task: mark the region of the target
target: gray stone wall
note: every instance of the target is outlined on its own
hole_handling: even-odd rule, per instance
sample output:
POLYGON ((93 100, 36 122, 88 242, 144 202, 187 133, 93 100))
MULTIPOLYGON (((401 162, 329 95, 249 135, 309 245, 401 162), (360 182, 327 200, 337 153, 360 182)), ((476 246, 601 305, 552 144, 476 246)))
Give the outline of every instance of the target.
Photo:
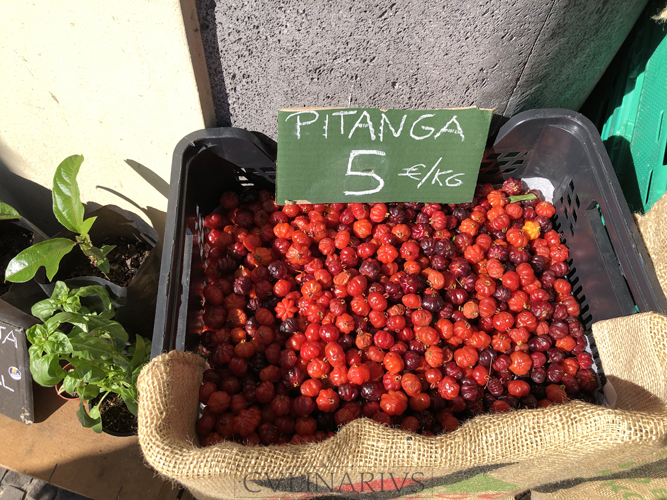
POLYGON ((276 109, 294 106, 361 106, 411 109, 469 106, 494 108, 497 115, 509 117, 522 110, 545 107, 579 108, 592 90, 644 7, 646 0, 435 0, 431 1, 289 0, 196 0, 218 124, 231 125, 261 132, 276 139, 276 109))

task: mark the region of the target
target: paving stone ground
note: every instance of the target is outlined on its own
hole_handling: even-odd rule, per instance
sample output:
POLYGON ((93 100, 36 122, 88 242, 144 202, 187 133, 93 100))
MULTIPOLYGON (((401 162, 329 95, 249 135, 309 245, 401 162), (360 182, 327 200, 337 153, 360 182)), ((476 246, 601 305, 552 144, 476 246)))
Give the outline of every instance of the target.
POLYGON ((45 481, 38 479, 13 471, 0 467, 0 500, 91 500, 91 499, 64 489, 61 489, 45 481))

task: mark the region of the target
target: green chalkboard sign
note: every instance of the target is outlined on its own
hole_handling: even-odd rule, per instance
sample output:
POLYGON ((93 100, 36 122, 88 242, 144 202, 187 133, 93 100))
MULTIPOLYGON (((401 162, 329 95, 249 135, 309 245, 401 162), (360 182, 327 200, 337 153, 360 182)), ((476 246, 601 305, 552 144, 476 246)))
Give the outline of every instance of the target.
POLYGON ((278 148, 276 186, 278 203, 304 202, 315 203, 348 202, 423 202, 464 203, 472 200, 493 111, 474 108, 427 110, 387 110, 368 108, 299 108, 278 111, 278 148))

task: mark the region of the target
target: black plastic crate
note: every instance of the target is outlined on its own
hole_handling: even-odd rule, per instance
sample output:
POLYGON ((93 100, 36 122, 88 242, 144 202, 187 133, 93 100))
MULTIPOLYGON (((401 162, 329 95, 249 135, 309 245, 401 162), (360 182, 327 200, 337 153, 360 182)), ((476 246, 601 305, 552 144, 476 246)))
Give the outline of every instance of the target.
MULTIPOLYGON (((478 181, 498 183, 511 176, 519 178, 540 189, 556 207, 555 226, 563 234, 570 251, 571 281, 574 295, 582 305, 581 318, 587 331, 597 321, 647 311, 667 312, 667 302, 598 133, 592 123, 582 115, 569 110, 548 109, 524 112, 514 117, 500 130, 493 147, 485 152, 478 181)), ((177 146, 174 153, 168 211, 154 331, 152 357, 171 350, 191 350, 196 348, 202 325, 202 291, 204 284, 204 265, 205 237, 203 217, 217 207, 222 192, 252 186, 273 189, 275 174, 275 158, 253 134, 241 129, 221 128, 202 130, 186 136, 177 146)), ((593 354, 598 359, 592 335, 587 334, 593 354)))
POLYGON ((158 291, 151 359, 162 353, 174 350, 189 350, 196 347, 202 323, 202 291, 204 284, 204 272, 205 230, 202 219, 219 205, 220 196, 225 191, 241 191, 246 187, 252 186, 262 189, 274 190, 275 180, 275 157, 257 137, 246 130, 228 127, 201 130, 188 135, 177 144, 173 158, 168 207, 158 291))

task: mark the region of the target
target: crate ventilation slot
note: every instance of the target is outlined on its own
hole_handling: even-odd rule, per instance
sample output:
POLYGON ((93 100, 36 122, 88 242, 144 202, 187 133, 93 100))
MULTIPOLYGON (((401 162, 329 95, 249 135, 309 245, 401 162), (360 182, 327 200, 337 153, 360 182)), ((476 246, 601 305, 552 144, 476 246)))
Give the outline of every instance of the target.
POLYGON ((196 214, 194 222, 194 242, 198 247, 200 258, 203 262, 204 258, 205 245, 208 250, 208 246, 206 242, 206 235, 204 223, 204 217, 203 217, 198 204, 195 207, 195 214, 196 214))
POLYGON ((480 172, 480 177, 485 178, 493 178, 502 175, 506 176, 515 173, 523 163, 528 153, 524 151, 513 151, 498 153, 488 151, 485 154, 481 163, 480 172))
POLYGON ((249 166, 241 167, 235 165, 236 174, 235 177, 238 183, 243 187, 256 187, 260 184, 266 184, 267 181, 273 185, 275 184, 276 172, 274 167, 254 166, 249 166))
POLYGON ((580 206, 580 201, 575 189, 574 183, 571 179, 565 191, 558 201, 557 208, 562 207, 563 217, 563 221, 557 213, 558 226, 557 231, 564 231, 564 238, 573 237, 576 230, 578 218, 578 210, 580 206), (565 230, 569 228, 569 232, 565 230))

